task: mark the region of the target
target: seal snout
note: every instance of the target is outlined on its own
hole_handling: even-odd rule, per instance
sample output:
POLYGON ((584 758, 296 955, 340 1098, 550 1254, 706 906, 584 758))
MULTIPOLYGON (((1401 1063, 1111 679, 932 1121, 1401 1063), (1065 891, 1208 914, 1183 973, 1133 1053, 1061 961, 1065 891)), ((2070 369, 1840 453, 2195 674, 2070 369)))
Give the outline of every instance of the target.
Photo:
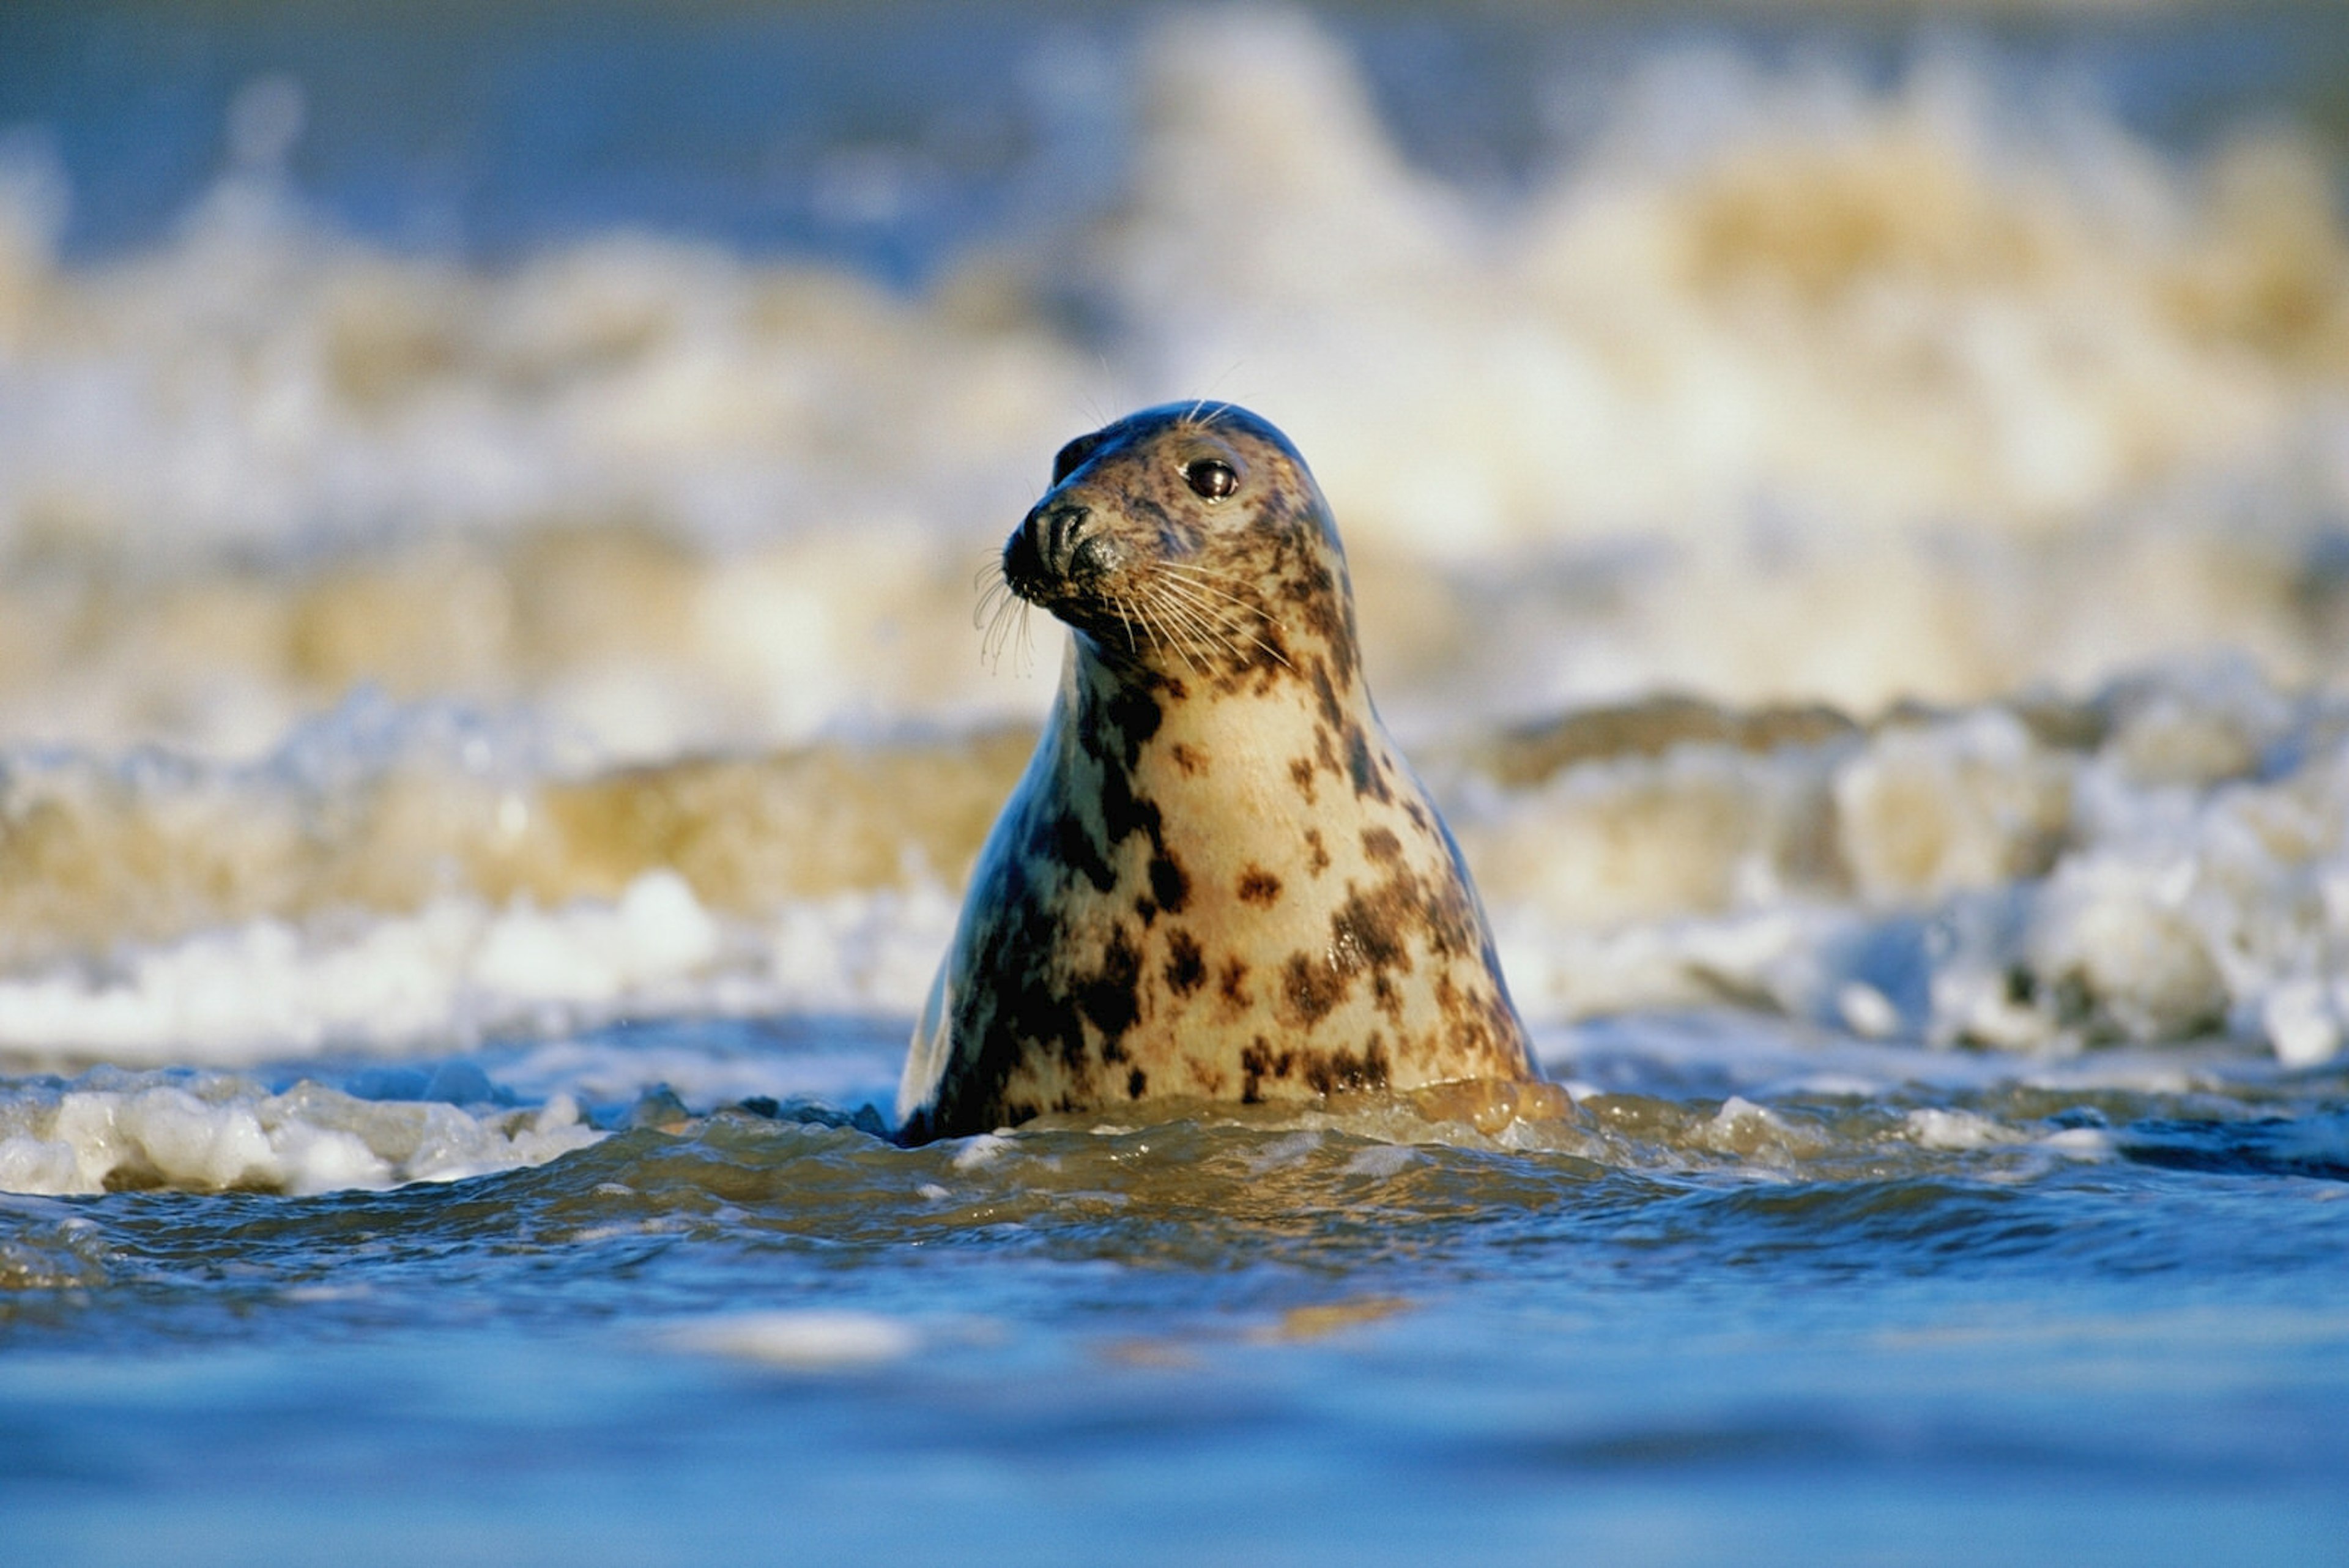
POLYGON ((1090 506, 1074 502, 1044 503, 1032 509, 1004 546, 1005 576, 1015 592, 1032 600, 1067 587, 1079 579, 1097 576, 1113 565, 1114 552, 1109 548, 1090 506))

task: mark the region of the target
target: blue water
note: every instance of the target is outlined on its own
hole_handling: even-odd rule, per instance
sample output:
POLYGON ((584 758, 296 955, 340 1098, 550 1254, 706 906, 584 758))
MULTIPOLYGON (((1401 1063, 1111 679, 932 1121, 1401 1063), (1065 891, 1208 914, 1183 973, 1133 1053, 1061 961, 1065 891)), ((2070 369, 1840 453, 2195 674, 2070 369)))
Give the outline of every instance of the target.
POLYGON ((1551 1065, 1624 1078, 1559 1129, 1603 1158, 1189 1117, 1115 1132, 1047 1129, 974 1162, 968 1142, 906 1151, 854 1127, 722 1110, 671 1129, 626 1131, 548 1166, 448 1186, 294 1199, 264 1194, 123 1193, 87 1199, 5 1199, 18 1241, 86 1282, 0 1296, 0 1514, 29 1562, 654 1563, 730 1560, 1373 1563, 1448 1559, 1464 1540, 1510 1561, 2292 1563, 2349 1561, 2349 1078, 2219 1063, 2174 1093, 1956 1067, 1972 1085, 1882 1084, 1872 1094, 1804 1089, 1783 1070, 1820 1049, 1723 1018, 1692 1035, 1619 1025, 1552 1044, 1551 1065), (899 1325, 902 1343, 814 1366, 708 1353, 678 1337, 728 1314, 790 1309, 899 1325), (1696 1081, 1771 1074, 1749 1096, 1816 1137, 1807 1159, 1707 1155, 1687 1133, 1723 1103, 1696 1081), (2042 1140, 1936 1155, 1888 1135, 1918 1105, 1968 1111, 2042 1140))

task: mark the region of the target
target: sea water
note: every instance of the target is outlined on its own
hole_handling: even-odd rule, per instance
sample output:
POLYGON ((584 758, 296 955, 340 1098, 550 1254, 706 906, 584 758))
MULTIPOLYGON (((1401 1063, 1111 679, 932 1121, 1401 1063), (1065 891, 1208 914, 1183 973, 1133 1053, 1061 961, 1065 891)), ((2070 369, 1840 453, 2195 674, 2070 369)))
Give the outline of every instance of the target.
POLYGON ((2349 28, 2331 7, 1526 9, 652 8, 24 7, 0 20, 0 1532, 8 1561, 657 1563, 734 1560, 2349 1563, 2349 261, 2339 151, 2349 28), (1462 841, 1554 1095, 1138 1107, 903 1150, 885 1137, 904 1045, 979 839, 1033 742, 1061 635, 1040 615, 984 658, 971 584, 1067 438, 1134 406, 1206 394, 1255 406, 1298 439, 1346 531, 1373 688, 1462 841))

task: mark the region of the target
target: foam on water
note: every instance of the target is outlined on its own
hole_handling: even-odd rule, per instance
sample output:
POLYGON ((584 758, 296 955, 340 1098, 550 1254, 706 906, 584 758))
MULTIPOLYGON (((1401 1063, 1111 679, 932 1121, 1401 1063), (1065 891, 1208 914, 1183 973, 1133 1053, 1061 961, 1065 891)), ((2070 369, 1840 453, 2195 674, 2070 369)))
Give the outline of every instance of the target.
POLYGON ((1754 756, 1714 742, 1673 746, 1657 756, 1582 762, 1528 789, 1466 788, 1454 821, 1496 914, 1515 991, 1537 1016, 1737 997, 1870 1036, 2042 1050, 2225 1032, 2266 1040, 2289 1062, 2326 1061, 2341 1044, 2339 944, 2344 786, 2344 714, 2331 702, 2292 703, 2233 662, 2132 676, 2078 709, 1987 707, 1944 715, 1896 716, 1862 733, 1754 756))
MULTIPOLYGON (((1488 904, 1518 1002, 1536 1022, 1735 1001, 1875 1040, 2044 1052, 2223 1034, 2263 1043, 2295 1065, 2330 1061, 2349 1030, 2349 706, 2274 689, 2240 661, 2216 660, 2132 674, 2077 704, 2045 699, 1851 722, 1820 711, 1774 719, 1672 701, 1578 715, 1422 755, 1488 904)), ((20 912, 0 981, 0 1049, 46 1061, 235 1064, 334 1051, 429 1052, 502 1033, 559 1033, 615 1017, 798 1012, 911 1017, 951 929, 960 878, 1030 743, 1019 731, 581 774, 516 770, 484 779, 430 710, 373 725, 367 747, 307 735, 279 757, 233 767, 43 760, 8 776, 13 857, 0 896, 20 912)))
POLYGON ((440 1102, 378 1103, 306 1081, 275 1094, 245 1078, 165 1074, 98 1073, 67 1084, 12 1086, 0 1096, 0 1191, 62 1195, 140 1188, 265 1190, 297 1194, 455 1179, 543 1162, 595 1141, 602 1134, 582 1123, 577 1105, 564 1096, 533 1108, 465 1107, 440 1102))

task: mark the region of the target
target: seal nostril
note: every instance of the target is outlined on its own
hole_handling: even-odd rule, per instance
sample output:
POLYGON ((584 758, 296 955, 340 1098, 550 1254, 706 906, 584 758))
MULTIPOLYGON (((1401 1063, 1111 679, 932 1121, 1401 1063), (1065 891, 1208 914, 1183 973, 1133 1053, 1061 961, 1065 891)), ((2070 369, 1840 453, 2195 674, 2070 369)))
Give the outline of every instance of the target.
POLYGON ((1091 508, 1081 505, 1063 505, 1052 509, 1045 515, 1044 556, 1047 563, 1055 573, 1065 575, 1072 566, 1074 552, 1081 541, 1081 531, 1091 517, 1091 508))

